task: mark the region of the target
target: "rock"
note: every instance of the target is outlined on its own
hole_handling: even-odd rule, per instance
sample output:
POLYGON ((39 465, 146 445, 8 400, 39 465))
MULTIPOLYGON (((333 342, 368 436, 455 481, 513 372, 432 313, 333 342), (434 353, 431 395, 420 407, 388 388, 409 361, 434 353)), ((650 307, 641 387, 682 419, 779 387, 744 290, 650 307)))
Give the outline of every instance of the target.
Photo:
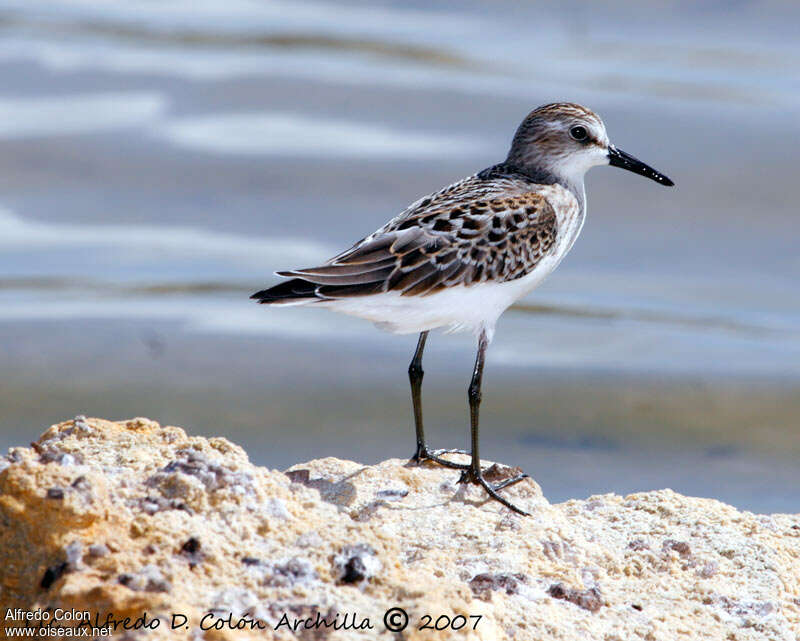
MULTIPOLYGON (((602 495, 551 506, 532 479, 506 490, 508 498, 533 514, 524 518, 487 499, 479 488, 458 485, 458 471, 392 459, 373 466, 329 458, 296 465, 285 473, 253 466, 242 449, 222 438, 189 437, 183 430, 144 419, 116 422, 81 417, 50 428, 31 448, 14 448, 0 462, 0 604, 6 609, 88 611, 91 623, 131 627, 125 639, 406 639, 595 639, 656 640, 682 638, 795 640, 800 634, 800 515, 754 515, 713 500, 687 497, 665 490, 622 496, 602 495), (402 635, 386 631, 405 622, 403 614, 390 608, 403 608, 410 621, 402 635)), ((5 629, 22 623, 4 618, 5 629)), ((494 467, 498 479, 506 468, 494 467)))

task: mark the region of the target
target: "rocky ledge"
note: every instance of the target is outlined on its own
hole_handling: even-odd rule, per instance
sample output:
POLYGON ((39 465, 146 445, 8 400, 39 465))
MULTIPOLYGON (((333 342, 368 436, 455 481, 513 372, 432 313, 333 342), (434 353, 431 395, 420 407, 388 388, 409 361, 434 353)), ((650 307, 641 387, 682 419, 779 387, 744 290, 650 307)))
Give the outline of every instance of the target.
MULTIPOLYGON (((622 496, 604 495, 552 505, 532 479, 507 490, 510 498, 533 514, 524 518, 485 498, 478 488, 457 485, 458 471, 392 459, 373 466, 329 458, 303 463, 282 472, 253 466, 242 449, 223 438, 204 439, 145 419, 115 422, 80 417, 52 427, 31 448, 14 448, 0 462, 0 596, 7 635, 13 625, 116 628, 118 638, 177 639, 625 639, 670 640, 679 638, 789 640, 800 636, 800 515, 754 515, 710 499, 684 497, 668 490, 622 496)), ((511 471, 498 466, 491 471, 499 477, 511 471)))

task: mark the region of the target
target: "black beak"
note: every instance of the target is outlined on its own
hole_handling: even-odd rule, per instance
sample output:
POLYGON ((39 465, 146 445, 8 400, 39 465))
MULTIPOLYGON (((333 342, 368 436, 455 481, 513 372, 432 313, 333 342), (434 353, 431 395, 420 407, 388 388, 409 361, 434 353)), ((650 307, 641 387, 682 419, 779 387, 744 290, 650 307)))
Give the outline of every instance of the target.
POLYGON ((673 181, 666 176, 629 154, 616 148, 615 146, 609 144, 608 149, 609 164, 616 167, 620 167, 651 179, 665 186, 674 186, 673 181))

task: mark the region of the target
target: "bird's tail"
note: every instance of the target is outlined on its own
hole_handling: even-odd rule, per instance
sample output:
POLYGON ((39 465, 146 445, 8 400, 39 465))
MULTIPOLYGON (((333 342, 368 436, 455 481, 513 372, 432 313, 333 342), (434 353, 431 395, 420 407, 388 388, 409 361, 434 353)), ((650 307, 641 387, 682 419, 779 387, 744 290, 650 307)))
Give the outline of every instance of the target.
POLYGON ((267 289, 255 293, 250 298, 256 300, 261 304, 282 305, 286 306, 291 305, 302 305, 319 299, 315 292, 319 285, 300 278, 294 278, 267 289))

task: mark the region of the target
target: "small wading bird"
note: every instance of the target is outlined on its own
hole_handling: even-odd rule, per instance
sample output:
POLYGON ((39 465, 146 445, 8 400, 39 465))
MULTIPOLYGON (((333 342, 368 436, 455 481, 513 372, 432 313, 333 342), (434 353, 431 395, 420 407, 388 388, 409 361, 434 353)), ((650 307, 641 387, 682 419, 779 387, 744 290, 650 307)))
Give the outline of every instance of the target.
POLYGON ((570 103, 554 103, 537 108, 526 117, 515 133, 507 159, 415 202, 388 223, 321 266, 277 273, 291 279, 251 296, 261 303, 275 305, 312 305, 371 320, 381 328, 397 333, 419 333, 419 340, 409 370, 416 435, 415 462, 427 460, 463 471, 461 481, 480 484, 491 497, 518 513, 527 514, 497 493, 528 476, 523 473, 492 486, 484 477, 479 457, 479 411, 484 360, 498 318, 508 307, 539 285, 558 265, 574 243, 582 227, 586 210, 584 173, 593 166, 607 164, 632 171, 668 187, 674 184, 669 178, 609 143, 603 121, 588 108, 570 103), (422 356, 429 330, 444 327, 451 331, 470 330, 477 336, 477 355, 468 392, 471 432, 471 463, 462 465, 441 456, 461 450, 428 450, 425 440, 421 408, 422 356))

